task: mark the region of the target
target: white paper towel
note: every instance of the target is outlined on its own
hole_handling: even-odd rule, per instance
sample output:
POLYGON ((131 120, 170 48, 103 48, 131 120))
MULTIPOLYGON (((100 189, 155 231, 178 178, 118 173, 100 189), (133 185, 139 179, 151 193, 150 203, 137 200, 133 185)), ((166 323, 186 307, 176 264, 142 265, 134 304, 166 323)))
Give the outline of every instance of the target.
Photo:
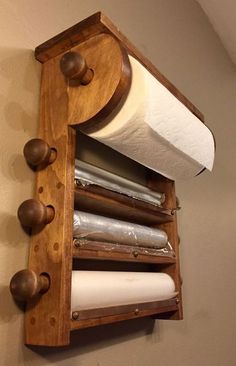
POLYGON ((120 104, 104 122, 104 124, 86 128, 82 127, 83 132, 129 157, 173 180, 187 178, 195 176, 204 168, 211 170, 213 166, 215 149, 213 136, 209 129, 183 104, 135 59, 129 55, 132 72, 132 80, 130 90, 128 94, 120 104))
POLYGON ((166 300, 172 298, 176 295, 175 290, 175 285, 173 279, 168 275, 164 273, 134 272, 92 271, 72 271, 72 284, 71 307, 72 312, 81 310, 106 307, 119 305, 166 300))

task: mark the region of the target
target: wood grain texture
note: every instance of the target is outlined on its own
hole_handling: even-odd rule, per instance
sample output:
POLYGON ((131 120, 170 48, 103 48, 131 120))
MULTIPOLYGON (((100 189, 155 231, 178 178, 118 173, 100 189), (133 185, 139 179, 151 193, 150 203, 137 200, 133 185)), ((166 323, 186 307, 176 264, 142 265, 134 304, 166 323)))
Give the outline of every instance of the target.
POLYGON ((49 145, 57 150, 57 158, 54 163, 36 173, 36 186, 35 199, 39 200, 46 205, 52 205, 55 210, 54 220, 40 231, 33 231, 30 244, 29 269, 34 271, 38 275, 46 272, 50 277, 50 287, 47 293, 28 303, 25 320, 26 344, 36 345, 59 346, 69 344, 70 326, 70 312, 72 256, 72 240, 73 196, 75 132, 72 128, 67 126, 68 114, 68 102, 67 89, 62 75, 59 69, 59 63, 60 57, 56 57, 43 64, 42 75, 40 117, 38 137, 46 141, 49 145))
POLYGON ((171 210, 167 210, 154 205, 149 204, 118 193, 106 190, 100 187, 91 187, 75 186, 75 209, 87 211, 102 215, 126 220, 137 223, 149 225, 172 221, 173 217, 171 210))
POLYGON ((119 43, 111 36, 107 34, 101 34, 90 38, 83 43, 71 49, 71 51, 80 53, 86 61, 90 69, 93 70, 93 80, 87 85, 76 87, 72 87, 68 88, 69 108, 68 124, 75 125, 92 120, 95 123, 101 122, 104 117, 111 113, 113 109, 117 106, 121 99, 129 90, 131 79, 131 69, 127 53, 123 51, 119 43))
MULTIPOLYGON (((178 297, 179 301, 178 306, 178 311, 173 314, 172 319, 182 319, 183 317, 182 297, 181 292, 181 279, 180 270, 179 247, 179 243, 177 223, 177 215, 174 211, 173 221, 168 223, 164 223, 158 226, 158 228, 163 229, 167 234, 172 247, 175 252, 176 258, 176 262, 166 267, 163 271, 171 276, 175 282, 176 290, 178 293, 178 297)), ((151 189, 164 192, 166 197, 165 203, 163 205, 167 208, 174 208, 177 206, 176 202, 175 185, 174 181, 171 180, 149 170, 147 172, 147 184, 151 189)))
POLYGON ((75 46, 86 41, 90 38, 99 34, 104 33, 110 34, 120 42, 122 46, 126 49, 128 53, 135 57, 141 64, 175 96, 195 115, 202 121, 204 121, 204 116, 168 79, 131 43, 109 19, 105 15, 100 12, 98 12, 61 33, 37 47, 35 51, 35 58, 42 63, 70 49, 75 46))
POLYGON ((177 308, 178 308, 174 298, 169 300, 163 301, 138 304, 119 306, 108 308, 85 310, 77 313, 79 314, 78 320, 71 320, 71 330, 91 327, 99 325, 117 322, 146 316, 150 316, 154 314, 159 314, 163 313, 176 312, 177 308))
POLYGON ((75 239, 73 249, 73 258, 83 258, 103 260, 125 261, 130 262, 155 263, 163 263, 161 264, 176 263, 175 257, 159 254, 157 250, 153 248, 145 248, 137 246, 123 245, 116 244, 112 243, 93 241, 80 242, 81 244, 80 246, 76 245, 77 241, 75 239))

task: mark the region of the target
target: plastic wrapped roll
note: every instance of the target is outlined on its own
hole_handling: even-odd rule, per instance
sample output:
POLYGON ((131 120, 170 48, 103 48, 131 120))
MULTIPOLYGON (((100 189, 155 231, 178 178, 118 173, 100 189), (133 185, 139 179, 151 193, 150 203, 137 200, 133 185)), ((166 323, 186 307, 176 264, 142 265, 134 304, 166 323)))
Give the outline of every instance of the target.
POLYGON ((140 184, 138 184, 127 179, 92 165, 87 163, 80 160, 76 160, 75 167, 75 178, 80 181, 82 185, 87 185, 92 184, 97 185, 109 190, 123 194, 136 199, 156 205, 161 206, 165 199, 165 195, 162 193, 156 192, 140 184))
POLYGON ((167 245, 168 239, 167 234, 162 230, 152 228, 136 224, 114 219, 79 211, 74 211, 74 229, 73 234, 75 239, 76 238, 105 242, 117 243, 126 245, 157 248, 163 248, 167 245))
POLYGON ((89 271, 72 271, 72 283, 71 308, 72 312, 82 310, 100 308, 121 305, 126 305, 134 303, 141 303, 155 301, 167 300, 176 296, 174 280, 168 275, 164 273, 132 272, 89 271))

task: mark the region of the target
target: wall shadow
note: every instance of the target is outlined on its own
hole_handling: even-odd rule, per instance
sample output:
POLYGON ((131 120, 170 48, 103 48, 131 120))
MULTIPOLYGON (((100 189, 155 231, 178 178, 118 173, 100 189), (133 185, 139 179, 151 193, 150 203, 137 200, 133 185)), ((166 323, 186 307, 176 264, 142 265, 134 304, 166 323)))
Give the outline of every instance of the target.
POLYGON ((122 322, 104 325, 96 327, 74 331, 71 334, 71 341, 69 346, 57 348, 28 346, 24 352, 24 360, 28 361, 35 356, 32 354, 36 353, 46 360, 45 366, 49 362, 55 363, 94 351, 106 348, 109 348, 119 343, 126 342, 130 339, 134 340, 144 336, 151 336, 154 331, 155 321, 151 318, 140 318, 122 322), (30 350, 34 352, 27 352, 30 350))

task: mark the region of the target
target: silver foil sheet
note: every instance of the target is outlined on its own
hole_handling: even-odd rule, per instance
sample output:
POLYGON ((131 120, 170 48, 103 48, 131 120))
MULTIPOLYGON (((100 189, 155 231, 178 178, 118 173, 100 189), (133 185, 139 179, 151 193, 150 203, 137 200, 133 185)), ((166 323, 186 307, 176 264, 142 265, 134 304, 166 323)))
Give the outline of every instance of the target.
POLYGON ((162 230, 152 228, 140 225, 106 217, 80 211, 74 211, 74 223, 73 236, 78 239, 85 240, 83 239, 89 240, 127 245, 161 249, 168 246, 168 238, 166 233, 162 230))
POLYGON ((75 179, 79 180, 82 186, 91 185, 95 185, 100 186, 108 190, 120 193, 126 195, 135 199, 139 200, 159 206, 165 201, 165 197, 164 193, 155 192, 148 188, 140 184, 131 181, 125 178, 112 173, 87 163, 80 160, 75 160, 75 179))
POLYGON ((162 256, 164 257, 175 258, 175 253, 169 241, 164 248, 159 248, 143 247, 135 245, 134 246, 114 243, 98 242, 85 239, 87 238, 82 239, 78 238, 74 238, 74 247, 78 249, 78 250, 82 249, 88 250, 92 252, 102 251, 112 253, 119 253, 132 255, 135 258, 139 258, 141 254, 144 260, 145 256, 151 257, 150 256, 154 257, 158 256, 158 257, 162 256))

